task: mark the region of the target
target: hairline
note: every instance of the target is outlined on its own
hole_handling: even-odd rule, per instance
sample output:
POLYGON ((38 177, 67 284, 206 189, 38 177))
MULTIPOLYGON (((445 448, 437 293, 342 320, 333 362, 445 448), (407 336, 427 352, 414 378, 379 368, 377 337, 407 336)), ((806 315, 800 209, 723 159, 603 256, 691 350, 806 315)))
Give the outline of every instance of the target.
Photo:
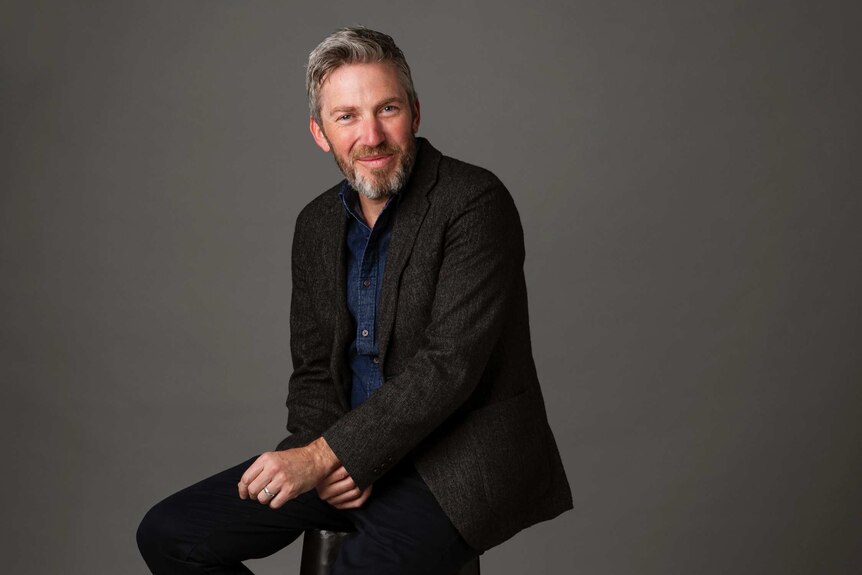
POLYGON ((342 28, 329 35, 310 53, 306 73, 306 86, 311 117, 319 124, 321 123, 321 92, 324 85, 334 71, 346 65, 376 63, 389 63, 395 70, 398 81, 407 98, 408 106, 413 114, 417 97, 409 65, 403 53, 390 36, 361 26, 350 28, 342 28))

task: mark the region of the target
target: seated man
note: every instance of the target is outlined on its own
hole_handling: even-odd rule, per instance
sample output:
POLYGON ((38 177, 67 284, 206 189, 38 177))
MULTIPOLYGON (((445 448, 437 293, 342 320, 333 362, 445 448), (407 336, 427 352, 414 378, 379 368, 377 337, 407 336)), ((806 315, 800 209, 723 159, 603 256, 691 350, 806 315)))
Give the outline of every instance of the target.
POLYGON ((297 218, 292 253, 291 350, 294 369, 287 398, 289 435, 277 448, 172 495, 149 511, 138 530, 138 545, 153 574, 250 573, 241 561, 273 554, 310 528, 350 531, 332 572, 338 574, 455 573, 462 564, 531 524, 552 518, 571 507, 571 494, 546 415, 530 347, 522 229, 512 197, 492 173, 442 155, 428 141, 416 137, 421 111, 405 57, 389 36, 363 28, 349 28, 328 36, 310 55, 307 72, 311 135, 322 150, 332 153, 346 179, 313 200, 297 218))

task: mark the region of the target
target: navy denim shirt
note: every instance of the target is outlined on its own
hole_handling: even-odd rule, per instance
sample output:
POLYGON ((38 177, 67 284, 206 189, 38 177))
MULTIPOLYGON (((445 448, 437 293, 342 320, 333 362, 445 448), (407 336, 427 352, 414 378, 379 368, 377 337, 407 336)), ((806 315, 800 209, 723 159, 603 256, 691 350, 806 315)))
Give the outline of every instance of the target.
POLYGON ((339 194, 345 208, 348 220, 346 235, 347 259, 347 304, 355 326, 354 338, 348 350, 348 358, 352 373, 351 405, 354 409, 369 398, 382 384, 377 343, 377 317, 383 276, 399 195, 391 196, 371 230, 366 223, 359 208, 357 193, 344 180, 339 194))

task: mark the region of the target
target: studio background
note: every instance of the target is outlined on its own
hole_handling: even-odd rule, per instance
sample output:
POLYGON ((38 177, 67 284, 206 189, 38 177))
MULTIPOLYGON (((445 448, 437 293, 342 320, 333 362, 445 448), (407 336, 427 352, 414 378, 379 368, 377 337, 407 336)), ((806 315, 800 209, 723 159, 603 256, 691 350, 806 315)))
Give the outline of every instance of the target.
MULTIPOLYGON (((75 2, 4 1, 0 13, 0 210, 0 377, 2 381, 2 571, 17 574, 145 574, 134 540, 136 525, 150 505, 171 492, 276 444, 284 435, 289 357, 290 244, 295 216, 308 201, 341 178, 334 164, 309 137, 303 73, 307 54, 323 37, 339 26, 361 24, 391 33, 411 63, 423 113, 421 133, 446 154, 492 169, 513 193, 524 223, 534 352, 551 420, 573 489, 575 510, 524 532, 482 557, 483 574, 854 573, 862 572, 862 454, 860 206, 860 7, 854 2, 635 1, 437 2, 113 1, 75 2)), ((299 544, 249 566, 262 575, 288 573, 299 564, 299 544)))

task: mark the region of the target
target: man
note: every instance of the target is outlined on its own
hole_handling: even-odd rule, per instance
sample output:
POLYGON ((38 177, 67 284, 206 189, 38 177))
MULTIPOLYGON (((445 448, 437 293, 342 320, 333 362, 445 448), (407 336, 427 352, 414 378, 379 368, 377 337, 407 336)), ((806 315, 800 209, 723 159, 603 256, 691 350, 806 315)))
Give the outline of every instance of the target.
POLYGON ((166 498, 148 513, 137 532, 140 550, 153 573, 249 573, 240 561, 274 553, 311 527, 355 531, 345 542, 332 573, 455 573, 460 565, 533 523, 551 518, 571 507, 570 489, 547 420, 530 348, 522 231, 512 199, 494 174, 441 155, 428 141, 416 137, 421 111, 405 57, 389 36, 361 27, 332 33, 311 53, 307 73, 311 133, 319 148, 332 153, 346 180, 313 200, 297 218, 292 254, 291 349, 294 368, 287 399, 289 436, 274 450, 166 498))

